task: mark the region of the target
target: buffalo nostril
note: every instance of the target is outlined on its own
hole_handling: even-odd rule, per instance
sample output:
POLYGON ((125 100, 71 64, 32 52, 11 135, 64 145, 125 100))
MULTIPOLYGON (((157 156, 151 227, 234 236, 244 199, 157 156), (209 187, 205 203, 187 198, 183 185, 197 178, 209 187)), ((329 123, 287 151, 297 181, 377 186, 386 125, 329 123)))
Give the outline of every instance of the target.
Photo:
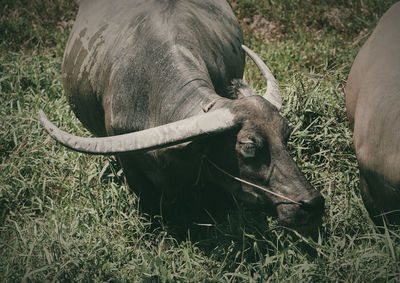
POLYGON ((301 205, 302 206, 300 207, 309 212, 318 212, 322 213, 324 209, 324 205, 325 201, 323 197, 322 196, 318 196, 316 197, 308 200, 304 200, 300 201, 301 205))

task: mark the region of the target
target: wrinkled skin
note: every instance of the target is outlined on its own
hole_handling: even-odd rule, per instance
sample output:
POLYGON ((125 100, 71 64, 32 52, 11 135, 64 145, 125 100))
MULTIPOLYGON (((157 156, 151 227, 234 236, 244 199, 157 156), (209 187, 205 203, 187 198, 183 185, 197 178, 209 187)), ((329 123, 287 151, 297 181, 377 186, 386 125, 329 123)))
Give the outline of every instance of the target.
POLYGON ((256 206, 277 216, 283 224, 304 231, 313 230, 320 223, 324 208, 324 201, 320 193, 309 184, 290 156, 285 146, 289 133, 287 123, 280 115, 277 109, 265 99, 257 95, 241 80, 244 68, 243 38, 241 29, 228 4, 221 0, 206 1, 152 0, 126 1, 82 0, 77 18, 70 36, 65 53, 63 67, 64 88, 72 109, 85 127, 98 136, 110 136, 144 130, 219 109, 227 109, 235 116, 236 128, 219 135, 156 150, 123 153, 117 154, 129 185, 140 197, 143 209, 153 213, 160 213, 160 208, 184 200, 182 204, 193 208, 196 204, 187 202, 184 196, 193 194, 193 188, 199 179, 204 186, 198 192, 208 205, 214 201, 218 207, 232 195, 252 206, 256 206), (289 197, 300 204, 295 204, 236 181, 208 165, 204 165, 204 155, 231 174, 263 186, 289 197))

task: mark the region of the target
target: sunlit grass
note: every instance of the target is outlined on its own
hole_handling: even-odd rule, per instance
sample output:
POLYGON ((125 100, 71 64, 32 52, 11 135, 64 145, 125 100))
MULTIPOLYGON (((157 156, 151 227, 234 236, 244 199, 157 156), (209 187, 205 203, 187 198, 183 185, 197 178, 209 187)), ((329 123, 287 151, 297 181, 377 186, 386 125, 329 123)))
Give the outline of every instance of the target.
MULTIPOLYGON (((69 25, 64 26, 77 11, 73 2, 58 0, 44 6, 36 1, 3 1, 0 34, 3 40, 0 45, 0 278, 9 282, 25 280, 40 281, 137 281, 145 279, 156 281, 235 281, 338 281, 343 282, 398 281, 400 272, 400 228, 395 227, 379 232, 369 218, 360 198, 358 172, 346 116, 343 88, 352 62, 361 44, 379 17, 389 6, 390 1, 338 1, 316 6, 304 1, 232 1, 245 31, 245 42, 266 61, 279 81, 284 101, 282 113, 288 119, 293 130, 289 145, 293 157, 311 182, 326 197, 326 212, 319 236, 315 239, 305 239, 278 225, 275 220, 240 206, 213 227, 196 227, 188 231, 177 233, 174 228, 151 224, 149 219, 139 213, 137 198, 128 191, 122 172, 112 157, 89 156, 71 151, 58 145, 45 134, 38 122, 37 112, 44 107, 50 118, 69 131, 81 135, 88 134, 71 112, 64 96, 61 78, 62 51, 68 35, 69 25), (252 19, 256 13, 280 26, 272 34, 261 37, 244 18, 252 19), (331 12, 341 7, 344 12, 338 15, 331 12)), ((246 80, 261 93, 266 88, 257 69, 249 60, 245 74, 246 80)))

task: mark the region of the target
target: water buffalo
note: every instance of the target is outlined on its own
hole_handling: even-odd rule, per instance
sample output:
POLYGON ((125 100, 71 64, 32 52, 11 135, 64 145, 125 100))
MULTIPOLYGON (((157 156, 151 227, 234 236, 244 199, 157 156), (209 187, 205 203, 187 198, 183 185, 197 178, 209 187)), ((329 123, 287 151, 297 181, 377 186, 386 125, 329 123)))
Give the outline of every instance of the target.
MULTIPOLYGON (((283 224, 302 231, 314 228, 321 220, 324 208, 324 200, 320 193, 311 186, 290 156, 285 146, 290 133, 287 121, 280 115, 281 97, 276 81, 268 68, 255 53, 243 45, 242 31, 228 3, 224 0, 115 0, 85 0, 80 3, 79 11, 67 44, 63 62, 64 88, 73 111, 86 128, 99 137, 95 138, 85 138, 73 136, 58 129, 41 113, 42 124, 53 137, 62 144, 75 150, 95 154, 114 154, 118 157, 128 184, 141 198, 141 203, 163 203, 173 202, 200 181, 204 184, 216 184, 219 189, 250 205, 259 205, 277 216, 283 224), (244 49, 258 66, 269 83, 265 96, 258 95, 242 80, 245 57, 244 49)), ((209 193, 208 200, 214 197, 213 193, 209 193)))
POLYGON ((360 169, 360 188, 363 201, 372 219, 378 224, 382 223, 382 214, 386 215, 388 221, 394 223, 400 223, 400 3, 397 3, 388 10, 379 21, 374 31, 362 47, 357 56, 351 69, 345 91, 346 97, 347 111, 351 126, 354 131, 354 145, 360 169))

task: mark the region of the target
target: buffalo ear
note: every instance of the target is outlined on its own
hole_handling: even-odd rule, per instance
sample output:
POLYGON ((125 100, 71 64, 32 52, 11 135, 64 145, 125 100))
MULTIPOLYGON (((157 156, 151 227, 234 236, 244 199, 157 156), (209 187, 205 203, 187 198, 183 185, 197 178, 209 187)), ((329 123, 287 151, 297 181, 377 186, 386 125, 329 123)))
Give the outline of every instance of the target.
POLYGON ((240 79, 236 79, 232 80, 232 83, 229 89, 230 97, 233 99, 240 99, 242 98, 256 95, 256 94, 251 88, 244 80, 240 79))
POLYGON ((293 130, 286 122, 283 127, 283 132, 282 132, 284 144, 286 145, 292 133, 293 130))

